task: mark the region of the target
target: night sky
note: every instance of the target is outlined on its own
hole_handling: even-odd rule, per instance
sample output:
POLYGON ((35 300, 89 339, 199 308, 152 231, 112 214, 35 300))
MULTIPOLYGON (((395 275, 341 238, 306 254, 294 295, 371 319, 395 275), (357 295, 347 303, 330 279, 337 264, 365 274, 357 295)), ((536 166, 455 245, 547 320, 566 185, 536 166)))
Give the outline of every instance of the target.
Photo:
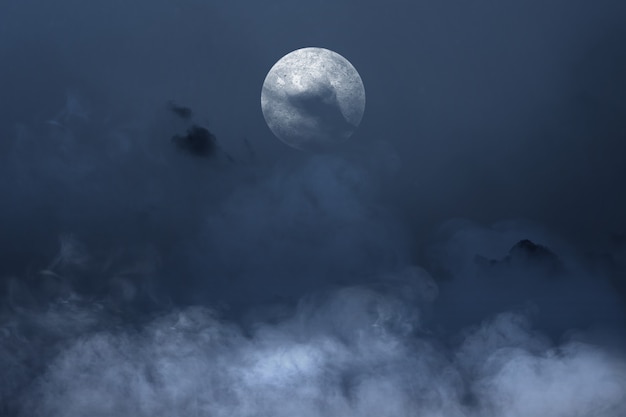
POLYGON ((621 417, 626 415, 626 2, 620 0, 263 1, 187 0, 0 0, 0 417, 621 417), (368 98, 362 122, 349 141, 322 152, 300 151, 283 144, 267 127, 259 104, 266 72, 286 53, 307 46, 325 47, 346 57, 360 73, 368 98))

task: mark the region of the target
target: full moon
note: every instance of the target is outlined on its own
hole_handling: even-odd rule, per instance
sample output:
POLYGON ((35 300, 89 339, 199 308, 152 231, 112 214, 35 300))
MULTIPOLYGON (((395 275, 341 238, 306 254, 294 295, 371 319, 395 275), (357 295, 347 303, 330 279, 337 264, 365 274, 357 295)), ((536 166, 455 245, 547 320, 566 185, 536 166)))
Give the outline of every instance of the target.
POLYGON ((365 91, 360 75, 348 60, 337 53, 323 48, 309 47, 296 50, 282 57, 269 71, 263 84, 261 95, 261 107, 266 122, 271 131, 283 142, 298 149, 307 150, 324 150, 344 141, 350 137, 361 122, 365 107, 365 91))

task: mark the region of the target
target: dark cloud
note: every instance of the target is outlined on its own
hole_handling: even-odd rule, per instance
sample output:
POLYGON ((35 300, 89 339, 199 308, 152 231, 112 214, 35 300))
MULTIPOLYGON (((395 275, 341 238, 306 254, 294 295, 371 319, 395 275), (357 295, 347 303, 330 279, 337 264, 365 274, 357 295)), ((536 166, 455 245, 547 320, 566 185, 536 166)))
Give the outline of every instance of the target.
POLYGON ((214 156, 217 151, 217 144, 215 136, 206 128, 196 125, 192 125, 184 135, 175 135, 172 140, 180 149, 190 153, 191 154, 196 156, 207 157, 214 156))
POLYGON ((177 105, 172 101, 171 100, 168 104, 168 108, 176 115, 182 119, 185 120, 190 120, 192 117, 193 113, 191 109, 187 107, 183 106, 179 106, 177 105))

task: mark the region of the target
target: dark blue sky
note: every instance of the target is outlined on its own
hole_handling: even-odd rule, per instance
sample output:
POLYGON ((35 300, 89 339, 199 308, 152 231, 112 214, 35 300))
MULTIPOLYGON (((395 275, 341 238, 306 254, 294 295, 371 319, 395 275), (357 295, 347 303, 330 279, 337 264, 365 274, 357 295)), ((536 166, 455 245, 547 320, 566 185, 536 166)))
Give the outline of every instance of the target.
POLYGON ((4 1, 1 46, 3 55, 2 82, 2 130, 8 136, 17 123, 37 123, 58 113, 68 90, 79 92, 92 107, 94 116, 111 123, 153 119, 162 102, 172 98, 195 109, 199 118, 210 125, 224 147, 235 152, 244 136, 271 161, 294 158, 292 151, 275 140, 265 125, 259 110, 259 92, 264 76, 274 62, 289 51, 308 45, 328 47, 344 55, 359 69, 367 88, 367 113, 355 142, 367 144, 382 140, 394 152, 403 171, 392 183, 398 205, 422 210, 420 228, 449 217, 472 217, 484 222, 513 217, 531 218, 559 228, 559 232, 601 238, 604 233, 623 231, 625 201, 619 187, 624 180, 624 54, 623 50, 625 6, 619 1, 482 2, 394 2, 387 5, 351 2, 217 3, 197 1, 159 1, 149 4, 111 1, 97 6, 66 0, 60 3, 4 1))
POLYGON ((2 0, 0 7, 0 364, 0 416, 294 415, 354 415, 543 416, 562 415, 617 416, 626 413, 624 340, 626 267, 626 2, 614 0, 492 1, 296 1, 114 0, 98 3, 75 0, 2 0), (348 143, 322 155, 288 148, 267 129, 260 108, 261 86, 269 68, 286 53, 310 45, 338 51, 357 68, 365 85, 367 103, 362 123, 348 143), (217 141, 206 156, 193 155, 181 142, 193 124, 208 129, 217 141), (170 102, 192 109, 192 120, 183 120, 171 111, 170 102))

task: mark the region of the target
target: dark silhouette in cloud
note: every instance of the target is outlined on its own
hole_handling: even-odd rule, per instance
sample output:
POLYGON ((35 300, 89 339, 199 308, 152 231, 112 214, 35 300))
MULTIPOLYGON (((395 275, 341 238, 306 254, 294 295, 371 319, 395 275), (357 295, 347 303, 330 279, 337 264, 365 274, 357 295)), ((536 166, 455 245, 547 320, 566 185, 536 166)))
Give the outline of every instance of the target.
POLYGON ((514 245, 507 256, 500 260, 492 259, 487 259, 479 255, 476 256, 476 262, 493 268, 497 268, 502 266, 506 267, 512 264, 516 264, 530 267, 534 266, 538 268, 546 270, 551 275, 557 275, 563 268, 562 264, 558 257, 548 248, 544 246, 536 244, 527 239, 523 239, 514 245))
POLYGON ((183 135, 176 135, 171 139, 179 148, 186 151, 195 156, 208 157, 215 155, 218 149, 215 136, 206 128, 194 125, 183 135))
MULTIPOLYGON (((548 3, 422 3, 395 1, 383 11, 376 2, 214 4, 192 0, 89 3, 71 0, 7 1, 0 5, 0 84, 0 415, 23 417, 288 415, 319 416, 443 415, 471 417, 626 416, 626 219, 626 136, 626 53, 624 49, 626 2, 561 0, 548 3), (331 48, 345 55, 359 68, 368 92, 368 113, 353 138, 333 153, 303 153, 284 146, 266 127, 258 103, 263 78, 278 56, 308 44, 331 48)), ((304 104, 316 112, 326 105, 333 118, 332 96, 304 104)))

